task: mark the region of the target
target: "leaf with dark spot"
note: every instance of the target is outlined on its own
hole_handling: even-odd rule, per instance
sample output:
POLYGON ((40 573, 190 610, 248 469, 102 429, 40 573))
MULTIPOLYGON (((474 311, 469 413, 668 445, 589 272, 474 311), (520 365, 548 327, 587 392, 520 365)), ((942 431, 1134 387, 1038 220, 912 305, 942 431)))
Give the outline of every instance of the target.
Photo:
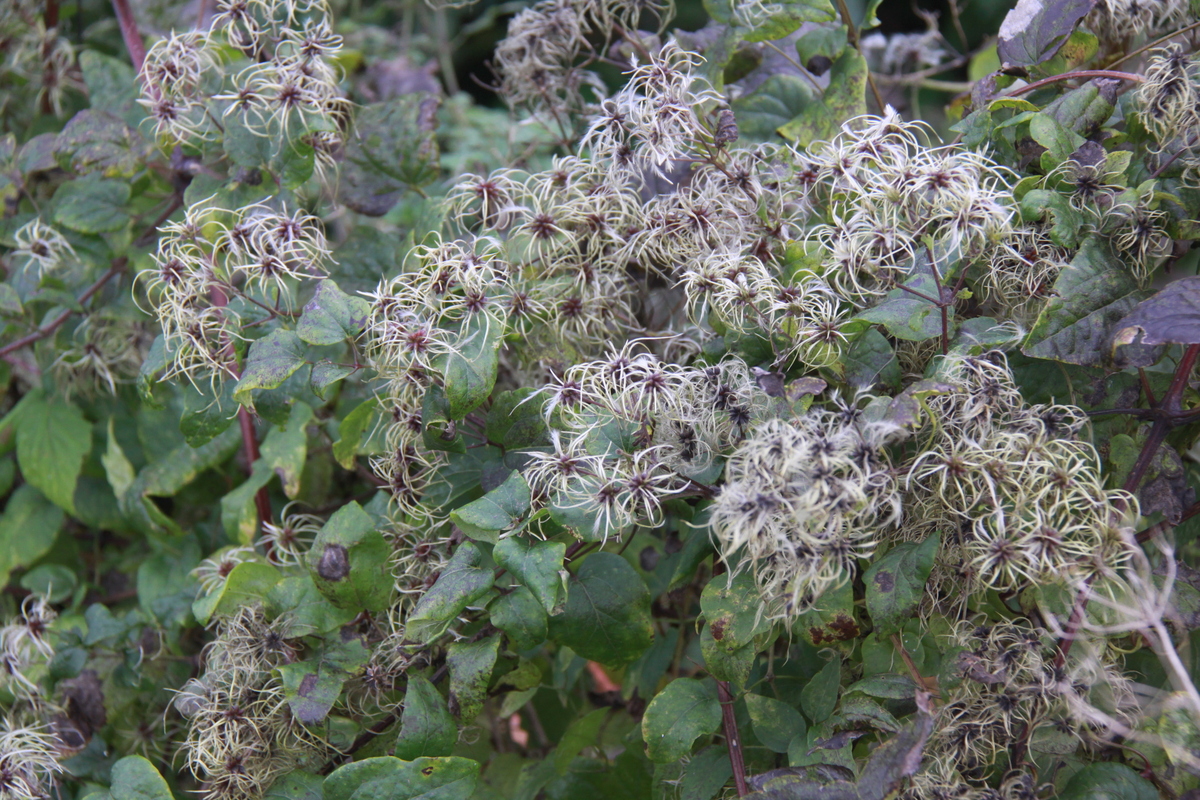
POLYGON ((281 665, 278 669, 279 675, 290 710, 297 720, 306 725, 314 725, 323 721, 341 693, 347 674, 340 670, 318 665, 309 661, 281 665))
POLYGON ((1078 23, 1094 6, 1096 0, 1020 0, 1007 15, 1000 28, 997 53, 1004 67, 1027 67, 1042 63, 1053 56, 1074 30, 1078 23))
POLYGON ((876 627, 876 635, 882 635, 897 632, 916 610, 924 591, 925 584, 931 572, 940 544, 938 535, 934 534, 921 543, 903 543, 895 546, 868 568, 864 575, 867 608, 876 627))
POLYGON ((349 574, 349 562, 346 548, 338 544, 326 544, 317 566, 317 573, 325 581, 341 581, 349 574))
POLYGON ((843 586, 825 592, 812 608, 801 615, 796 622, 798 629, 810 643, 819 647, 836 642, 857 638, 861 630, 854 617, 853 589, 847 581, 843 586))
POLYGON ((356 502, 351 502, 336 511, 320 530, 305 559, 313 581, 324 596, 337 607, 359 611, 380 611, 389 605, 394 589, 394 581, 388 569, 391 547, 376 529, 374 519, 356 502))
POLYGON ((1200 276, 1190 276, 1172 282, 1156 294, 1139 304, 1131 313, 1116 324, 1113 347, 1135 343, 1146 345, 1179 344, 1191 344, 1200 343, 1200 276))

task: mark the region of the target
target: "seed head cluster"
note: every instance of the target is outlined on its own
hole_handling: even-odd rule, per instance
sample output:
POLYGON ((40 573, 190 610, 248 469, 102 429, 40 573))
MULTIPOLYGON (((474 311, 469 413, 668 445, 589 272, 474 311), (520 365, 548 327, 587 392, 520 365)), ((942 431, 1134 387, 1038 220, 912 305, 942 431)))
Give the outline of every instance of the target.
POLYGON ((1136 520, 1137 501, 1127 493, 1106 488, 1101 461, 1093 446, 1079 437, 1087 419, 1078 408, 1062 405, 1027 405, 1021 397, 1002 354, 948 358, 941 371, 947 390, 928 399, 930 429, 917 437, 922 451, 903 466, 907 491, 905 528, 918 538, 933 529, 942 531, 941 564, 953 574, 952 597, 983 586, 1005 592, 1025 583, 1079 582, 1112 577, 1131 555, 1122 528, 1136 520))
POLYGON ((140 100, 157 136, 167 144, 218 139, 231 124, 286 148, 303 144, 313 148, 319 172, 333 167, 350 106, 339 88, 340 76, 334 63, 343 39, 333 32, 328 5, 318 0, 220 0, 208 30, 174 33, 156 42, 147 53, 142 68, 143 88, 140 100), (240 58, 229 61, 231 51, 240 58))
POLYGON ((1032 773, 1022 770, 1006 771, 1016 742, 1036 755, 1074 750, 1079 746, 1101 746, 1110 732, 1074 713, 1080 701, 1104 707, 1117 718, 1127 720, 1132 704, 1131 686, 1111 657, 1091 653, 1065 660, 1057 658, 1054 638, 1044 630, 1016 621, 979 625, 963 621, 949 635, 951 665, 943 670, 944 706, 939 710, 938 723, 924 750, 925 766, 902 795, 908 800, 1029 798, 1040 796, 1032 773))
POLYGON ((726 482, 712 510, 712 530, 725 560, 753 573, 772 617, 791 619, 808 608, 827 590, 853 578, 857 560, 869 556, 882 533, 900 519, 900 493, 885 446, 900 430, 886 423, 867 423, 856 406, 848 404, 837 410, 813 410, 796 420, 768 419, 758 426, 731 455, 726 466, 726 482))
POLYGON ((191 205, 182 220, 163 225, 153 267, 139 274, 139 283, 162 328, 166 366, 164 377, 183 377, 195 384, 205 381, 214 384, 237 376, 233 341, 241 336, 241 325, 290 312, 298 283, 323 276, 329 252, 318 218, 298 210, 290 213, 285 206, 254 205, 232 210, 221 208, 214 197, 191 205))

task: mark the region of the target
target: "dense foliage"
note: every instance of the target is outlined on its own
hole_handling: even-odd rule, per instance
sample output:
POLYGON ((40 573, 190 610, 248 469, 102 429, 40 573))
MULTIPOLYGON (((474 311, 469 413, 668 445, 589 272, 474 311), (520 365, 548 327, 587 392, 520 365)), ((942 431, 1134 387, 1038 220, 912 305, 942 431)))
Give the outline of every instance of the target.
POLYGON ((470 8, 309 0, 215 0, 189 4, 8 1, 0 11, 1 378, 5 393, 0 429, 0 662, 0 798, 240 800, 710 798, 885 800, 1196 797, 1200 790, 1200 574, 1194 462, 1200 460, 1200 276, 1200 8, 1183 0, 1021 0, 986 37, 953 1, 919 33, 879 29, 879 0, 706 0, 686 30, 669 0, 554 0, 470 8), (454 57, 482 47, 474 96, 460 90, 454 57))

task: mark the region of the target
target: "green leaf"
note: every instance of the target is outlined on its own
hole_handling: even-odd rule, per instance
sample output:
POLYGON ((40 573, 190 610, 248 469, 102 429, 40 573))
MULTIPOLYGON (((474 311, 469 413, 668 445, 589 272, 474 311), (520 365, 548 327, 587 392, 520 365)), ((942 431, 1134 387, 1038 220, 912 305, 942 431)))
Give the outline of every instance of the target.
POLYGON ((154 397, 153 390, 159 376, 167 365, 165 339, 163 335, 159 333, 154 339, 144 361, 140 367, 136 385, 140 396, 147 406, 153 408, 161 408, 161 403, 154 397))
POLYGON ((240 379, 233 391, 234 400, 252 408, 251 392, 255 389, 270 389, 278 387, 290 376, 306 363, 304 343, 294 331, 279 329, 256 341, 252 345, 240 379))
POLYGON ((1081 20, 1094 5, 1094 0, 1019 0, 1015 7, 1007 14, 1000 28, 997 51, 1003 67, 1024 67, 1036 65, 1052 57, 1081 20))
POLYGON ((224 616, 237 614, 244 606, 262 602, 281 577, 279 571, 271 565, 253 561, 246 561, 236 565, 218 588, 210 594, 195 600, 192 608, 194 616, 201 625, 206 625, 214 616, 224 616))
POLYGON ((6 283, 0 283, 0 314, 15 316, 23 313, 23 309, 18 292, 14 287, 6 283))
POLYGON ((481 567, 484 557, 482 551, 471 541, 463 541, 456 549, 451 559, 434 584, 420 599, 406 621, 406 637, 418 644, 428 644, 441 635, 466 607, 481 598, 493 584, 493 570, 481 567))
POLYGON ((829 59, 829 64, 843 52, 847 44, 847 35, 845 25, 822 25, 815 26, 797 39, 795 46, 801 64, 807 66, 813 58, 819 56, 829 59))
POLYGON ((43 495, 30 485, 24 485, 17 488, 8 498, 0 515, 0 586, 6 585, 13 570, 28 567, 39 559, 51 549, 65 521, 65 515, 61 509, 47 501, 43 495))
POLYGON ((293 770, 280 778, 274 783, 264 796, 263 800, 323 800, 322 785, 324 781, 323 776, 297 770, 293 770))
POLYGON ((111 795, 120 800, 174 800, 168 784, 151 762, 142 756, 132 755, 118 760, 112 767, 111 795))
POLYGON ((61 603, 72 595, 77 585, 76 573, 64 566, 57 564, 43 564, 22 575, 20 581, 20 586, 34 595, 44 598, 53 603, 61 603))
POLYGON ((471 316, 464 327, 454 350, 437 359, 434 366, 442 373, 451 419, 460 420, 484 402, 490 395, 496 379, 499 362, 498 349, 502 343, 505 325, 488 312, 481 312, 471 316))
POLYGON ((837 710, 838 727, 842 727, 843 721, 859 728, 866 726, 885 732, 896 732, 901 728, 894 716, 874 700, 862 694, 848 692, 843 697, 842 701, 837 710))
POLYGON ((1085 136, 1092 136, 1112 115, 1119 90, 1118 85, 1108 81, 1097 81, 1093 80, 1056 98, 1043 111, 1073 132, 1085 136))
POLYGON ((432 385, 425 391, 421 406, 422 442, 429 450, 439 450, 463 454, 467 453, 466 442, 458 430, 457 422, 453 420, 445 392, 440 386, 432 385))
POLYGON ((359 110, 346 146, 339 187, 339 198, 354 211, 371 216, 380 216, 393 207, 407 188, 420 188, 436 180, 439 174, 439 153, 436 135, 436 114, 440 100, 436 96, 413 93, 363 107, 359 110))
POLYGON ((82 110, 72 118, 60 133, 55 142, 57 160, 63 167, 81 175, 95 173, 108 178, 128 178, 139 170, 147 154, 147 145, 135 131, 108 111, 82 110))
POLYGON ((788 763, 793 767, 818 766, 821 770, 832 768, 833 773, 845 769, 845 778, 852 778, 855 773, 855 762, 851 748, 853 737, 843 737, 839 740, 827 722, 809 727, 805 735, 795 737, 789 746, 788 763))
POLYGON ((680 800, 712 800, 733 776, 727 748, 715 745, 705 748, 694 754, 684 767, 683 776, 680 782, 680 800))
MULTIPOLYGON (((889 292, 879 304, 860 313, 856 318, 873 323, 883 324, 890 334, 896 338, 908 341, 919 342, 940 336, 942 332, 941 314, 936 304, 902 289, 897 288, 889 292)), ((939 297, 940 287, 929 272, 921 271, 905 282, 904 285, 929 297, 939 297)), ((954 308, 950 306, 947 310, 948 333, 953 333, 954 308)))
POLYGON ((371 658, 371 651, 367 645, 363 634, 358 633, 352 625, 324 636, 319 656, 321 667, 335 668, 351 675, 360 675, 371 658))
POLYGON ((755 90, 734 100, 731 106, 736 118, 740 137, 750 141, 768 141, 777 140, 779 129, 798 116, 814 101, 813 92, 809 83, 797 75, 781 73, 772 75, 755 90))
POLYGON ((394 581, 388 569, 392 548, 377 529, 372 518, 353 500, 336 511, 320 530, 306 557, 306 563, 313 581, 319 590, 337 607, 359 611, 379 612, 389 607, 394 591, 394 581))
POLYGON ((119 500, 125 513, 141 519, 149 530, 155 533, 166 532, 182 536, 182 531, 175 522, 160 511, 150 497, 171 497, 193 481, 200 473, 223 462, 239 449, 242 443, 239 429, 231 428, 207 444, 195 449, 185 444, 148 464, 138 475, 126 494, 119 500))
POLYGON ((823 722, 831 715, 837 703, 841 674, 841 657, 835 654, 805 686, 800 695, 801 706, 809 720, 815 723, 823 722))
POLYGON ((508 635, 514 649, 518 651, 528 650, 543 643, 548 635, 548 616, 546 611, 526 586, 518 586, 509 593, 496 598, 489 607, 491 623, 508 635))
POLYGON ((656 763, 674 762, 690 754, 695 739, 715 732, 721 723, 722 713, 715 685, 712 680, 701 680, 689 678, 678 678, 666 686, 647 706, 642 722, 642 734, 648 757, 656 763))
POLYGON ((365 759, 341 766, 327 777, 324 784, 324 800, 469 800, 473 795, 478 779, 480 766, 478 762, 460 757, 430 758, 424 757, 409 761, 387 756, 365 759))
POLYGON ((1135 281, 1113 256, 1106 243, 1097 235, 1085 241, 1070 263, 1058 276, 1049 299, 1031 328, 1022 346, 1022 351, 1027 355, 1078 364, 1100 363, 1109 357, 1111 335, 1140 299, 1135 281))
POLYGON ((653 629, 650 616, 650 593, 642 579, 627 561, 614 553, 597 552, 584 558, 577 574, 570 578, 566 604, 562 613, 551 617, 549 627, 552 639, 571 648, 581 657, 608 665, 619 666, 635 659, 650 646, 653 640, 653 629))
POLYGON ((84 616, 87 623, 87 633, 83 640, 84 644, 89 647, 106 641, 110 644, 114 644, 130 630, 130 623, 128 617, 117 618, 107 607, 99 603, 94 603, 86 609, 84 616))
POLYGON ((797 30, 805 23, 829 22, 836 18, 836 12, 828 0, 789 0, 771 7, 775 10, 766 21, 756 25, 744 40, 753 43, 782 39, 797 30))
POLYGON ((531 505, 530 488, 522 474, 514 470, 502 484, 479 499, 451 512, 450 519, 470 538, 495 544, 499 542, 499 536, 515 527, 528 512, 531 505))
POLYGON ((259 461, 260 466, 252 472, 250 476, 235 489, 221 498, 221 521, 226 534, 230 539, 244 545, 250 545, 257 533, 259 523, 257 518, 256 499, 257 492, 268 484, 272 477, 271 472, 261 466, 259 461))
POLYGON ((411 761, 419 757, 432 757, 449 756, 458 740, 458 725, 447 707, 446 701, 427 679, 418 675, 409 675, 405 696, 400 730, 395 743, 395 756, 403 760, 411 761))
POLYGON ((1078 245, 1086 221, 1082 212, 1071 206, 1068 198, 1059 192, 1046 189, 1035 189, 1026 193, 1020 200, 1020 208, 1022 219, 1028 222, 1049 221, 1049 238, 1056 244, 1062 247, 1072 249, 1078 245))
POLYGON ((573 760, 586 747, 596 744, 602 726, 609 713, 609 708, 598 708, 579 718, 573 720, 563 734, 554 750, 553 757, 555 771, 560 775, 566 775, 573 760))
POLYGON ((409 236, 400 237, 394 232, 387 233, 368 225, 360 224, 347 228, 345 240, 334 249, 333 258, 337 266, 334 274, 338 279, 340 285, 351 291, 370 291, 376 288, 381 280, 394 271, 396 265, 401 263, 410 245, 409 236))
POLYGON ((532 389, 525 388, 497 394, 488 412, 486 434, 488 441, 498 444, 509 451, 540 446, 548 444, 547 427, 540 404, 532 389))
POLYGON ((918 607, 940 546, 940 537, 935 533, 919 544, 901 543, 894 546, 882 557, 874 561, 864 574, 866 590, 866 605, 878 636, 899 632, 918 607))
POLYGON ((125 207, 130 198, 130 186, 127 182, 105 179, 95 174, 62 184, 54 196, 54 221, 80 233, 91 234, 110 233, 123 230, 131 221, 125 207))
POLYGON ((747 570, 730 579, 724 576, 715 577, 704 587, 700 602, 703 613, 709 624, 714 641, 722 648, 731 653, 753 642, 755 637, 770 630, 771 624, 765 617, 755 579, 747 570))
POLYGON ((312 299, 304 306, 303 313, 297 325, 296 333, 303 341, 317 345, 334 345, 357 337, 365 324, 370 311, 370 306, 366 299, 345 294, 331 278, 320 282, 312 299))
POLYGON ((274 616, 288 615, 289 622, 298 633, 319 635, 328 633, 350 623, 358 613, 355 609, 341 609, 329 602, 316 586, 310 574, 286 577, 273 587, 267 595, 267 603, 274 616))
POLYGON ((293 716, 304 725, 317 725, 324 721, 333 705, 340 695, 348 675, 343 670, 309 661, 284 664, 277 668, 287 702, 293 716))
POLYGON ((899 364, 894 349, 885 336, 874 328, 870 328, 860 337, 854 341, 845 353, 840 366, 846 383, 855 386, 873 386, 877 384, 898 388, 901 378, 899 364))
POLYGON ((1067 128, 1052 116, 1044 113, 1036 113, 1030 120, 1030 134, 1035 141, 1046 149, 1052 158, 1055 166, 1069 159, 1076 150, 1086 141, 1083 137, 1067 128))
POLYGON ((567 595, 567 576, 563 567, 566 544, 554 542, 530 541, 517 536, 513 536, 500 541, 494 548, 493 555, 498 565, 508 571, 533 593, 548 614, 556 614, 562 611, 567 595))
POLYGON ((779 129, 779 134, 806 148, 815 141, 826 140, 835 135, 844 121, 866 113, 866 92, 868 69, 866 62, 854 47, 847 46, 834 63, 830 71, 829 84, 825 91, 821 102, 810 103, 794 118, 779 129))
POLYGON ((199 586, 190 573, 199 561, 199 550, 193 542, 187 542, 179 553, 153 555, 142 562, 137 571, 137 593, 138 603, 147 617, 165 628, 183 624, 189 617, 199 586))
POLYGON ((338 426, 339 440, 333 444, 333 456, 344 469, 353 469, 355 460, 361 446, 364 433, 370 428, 378 410, 378 398, 372 397, 359 405, 342 419, 338 426))
POLYGON ((308 439, 307 427, 313 417, 312 408, 303 402, 297 401, 291 404, 287 426, 276 426, 270 430, 261 445, 261 464, 279 477, 286 496, 291 499, 295 499, 300 491, 301 476, 306 463, 308 439))
POLYGON ((1100 762, 1087 765, 1072 776, 1058 797, 1062 800, 1156 800, 1160 795, 1154 784, 1139 775, 1127 765, 1111 762, 1100 762))
POLYGON ((680 552, 678 561, 672 573, 668 589, 674 589, 685 583, 690 582, 699 567, 714 551, 712 540, 708 528, 708 510, 700 512, 703 516, 704 524, 700 524, 699 518, 694 522, 683 543, 683 548, 680 552))
POLYGON ((356 368, 352 366, 338 364, 328 360, 323 360, 313 363, 310 375, 310 385, 314 394, 323 399, 329 386, 347 377, 355 372, 356 368))
POLYGON ((801 714, 790 706, 778 700, 760 695, 748 694, 745 698, 755 736, 767 748, 777 753, 787 753, 789 745, 794 737, 805 733, 807 726, 801 714))
POLYGON ((916 691, 916 686, 908 676, 890 673, 882 673, 863 678, 847 688, 847 693, 854 692, 859 692, 872 697, 897 700, 914 698, 916 691))
MULTIPOLYGON (((701 75, 711 83, 716 90, 724 88, 727 68, 732 73, 737 73, 737 77, 730 75, 730 80, 736 80, 746 74, 746 69, 737 65, 735 58, 747 32, 743 27, 727 24, 716 27, 716 39, 704 49, 705 61, 700 71, 701 75)), ((719 3, 727 9, 729 3, 719 3)), ((718 17, 714 14, 713 19, 719 22, 718 17)), ((705 4, 707 8, 714 4, 705 4)))
POLYGON ((202 392, 193 391, 183 388, 185 409, 180 419, 179 429, 188 444, 193 447, 203 446, 231 426, 236 416, 236 405, 232 400, 231 394, 232 386, 226 382, 217 396, 202 392))
POLYGON ((75 513, 74 493, 84 460, 91 449, 91 426, 75 406, 56 400, 47 400, 38 393, 23 404, 16 435, 18 461, 24 478, 58 506, 70 513, 75 513))
POLYGON ((145 113, 137 103, 138 96, 136 75, 131 66, 124 61, 92 50, 86 50, 79 54, 80 72, 86 85, 91 106, 119 116, 129 126, 136 127, 145 119, 145 113))
POLYGON ((450 673, 449 706, 452 713, 465 724, 470 724, 478 715, 482 709, 491 677, 499 653, 500 635, 494 634, 475 641, 462 641, 451 644, 447 649, 447 663, 450 673))

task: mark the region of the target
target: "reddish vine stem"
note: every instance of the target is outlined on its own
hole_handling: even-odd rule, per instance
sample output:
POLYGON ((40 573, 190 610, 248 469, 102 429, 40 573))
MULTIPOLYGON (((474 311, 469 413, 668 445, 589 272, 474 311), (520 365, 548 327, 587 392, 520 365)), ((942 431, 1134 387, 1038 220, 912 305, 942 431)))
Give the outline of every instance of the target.
POLYGON ((725 737, 737 793, 740 798, 748 794, 743 753, 733 706, 734 700, 729 688, 728 682, 717 680, 718 697, 721 707, 723 732, 725 737))
MULTIPOLYGON (((1133 468, 1123 484, 1123 490, 1131 494, 1135 492, 1172 426, 1172 419, 1165 417, 1155 421, 1133 468)), ((1200 344, 1188 345, 1178 365, 1170 387, 1159 402, 1155 406, 1170 415, 1177 415, 1181 410, 1181 399, 1200 354, 1200 344)), ((1080 588, 1076 596, 1071 615, 1062 636, 1057 643, 1057 653, 1054 664, 1057 669, 1064 666, 1071 647, 1082 624, 1093 576, 1089 576, 1080 588)), ((1143 532, 1148 539, 1154 529, 1143 532)))
POLYGON ((1159 46, 1165 44, 1175 37, 1183 34, 1200 27, 1200 22, 1195 22, 1151 42, 1127 54, 1123 55, 1115 61, 1107 65, 1109 69, 1133 59, 1149 50, 1159 46))
POLYGON ((112 0, 112 6, 117 17, 123 40, 135 70, 140 79, 146 51, 137 23, 129 4, 128 0, 112 0))
POLYGON ((1123 485, 1125 491, 1134 493, 1148 469, 1168 433, 1173 426, 1174 418, 1181 415, 1182 408, 1181 399, 1200 354, 1200 344, 1193 344, 1188 346, 1178 365, 1172 382, 1166 393, 1156 405, 1156 409, 1165 412, 1164 416, 1156 419, 1139 455, 1138 459, 1123 485))
MULTIPOLYGON (((728 682, 717 680, 718 697, 721 707, 723 733, 725 737, 736 788, 739 798, 749 793, 746 781, 744 759, 733 706, 733 697, 730 691, 728 682)), ((714 559, 712 571, 714 578, 726 572, 725 564, 718 559, 714 559)))
MULTIPOLYGON (((12 363, 11 354, 29 345, 48 337, 54 333, 75 311, 68 309, 62 312, 52 320, 33 332, 10 343, 0 349, 0 357, 12 363)), ((113 260, 109 269, 94 283, 90 286, 77 298, 77 303, 81 306, 97 293, 110 280, 125 269, 128 263, 128 259, 122 256, 113 260)))
MULTIPOLYGON (((242 437, 247 475, 252 477, 255 464, 261 456, 252 416, 245 406, 239 405, 237 416, 242 437)), ((272 521, 272 514, 269 496, 266 486, 262 486, 255 492, 255 503, 259 535, 264 526, 272 521)), ((212 307, 223 308, 228 304, 228 297, 221 288, 213 287, 210 291, 212 307)), ((240 369, 233 354, 233 347, 231 342, 228 349, 230 363, 227 367, 233 378, 240 378, 240 369)), ((264 543, 264 555, 268 561, 273 561, 273 547, 269 540, 264 543)))
POLYGON ((1164 520, 1137 533, 1135 538, 1139 543, 1143 543, 1160 534, 1165 533, 1181 523, 1194 517, 1200 513, 1200 501, 1193 504, 1183 511, 1178 520, 1174 522, 1164 520))
MULTIPOLYGON (((243 406, 239 406, 238 413, 238 420, 242 435, 248 472, 253 472, 253 465, 260 457, 260 451, 256 436, 253 420, 248 410, 243 406)), ((265 486, 257 490, 255 494, 255 503, 260 529, 272 520, 272 512, 268 493, 265 486)), ((272 560, 273 545, 269 540, 264 542, 264 554, 268 561, 272 560)))
POLYGON ((1054 83, 1077 78, 1092 78, 1103 77, 1139 83, 1145 81, 1141 75, 1113 70, 1079 70, 1049 77, 1027 84, 1012 91, 1007 96, 1015 97, 1035 90, 1054 83))
POLYGON ((1190 151, 1196 144, 1200 136, 1194 135, 1173 154, 1156 168, 1149 178, 1154 179, 1160 176, 1186 152, 1190 151))

